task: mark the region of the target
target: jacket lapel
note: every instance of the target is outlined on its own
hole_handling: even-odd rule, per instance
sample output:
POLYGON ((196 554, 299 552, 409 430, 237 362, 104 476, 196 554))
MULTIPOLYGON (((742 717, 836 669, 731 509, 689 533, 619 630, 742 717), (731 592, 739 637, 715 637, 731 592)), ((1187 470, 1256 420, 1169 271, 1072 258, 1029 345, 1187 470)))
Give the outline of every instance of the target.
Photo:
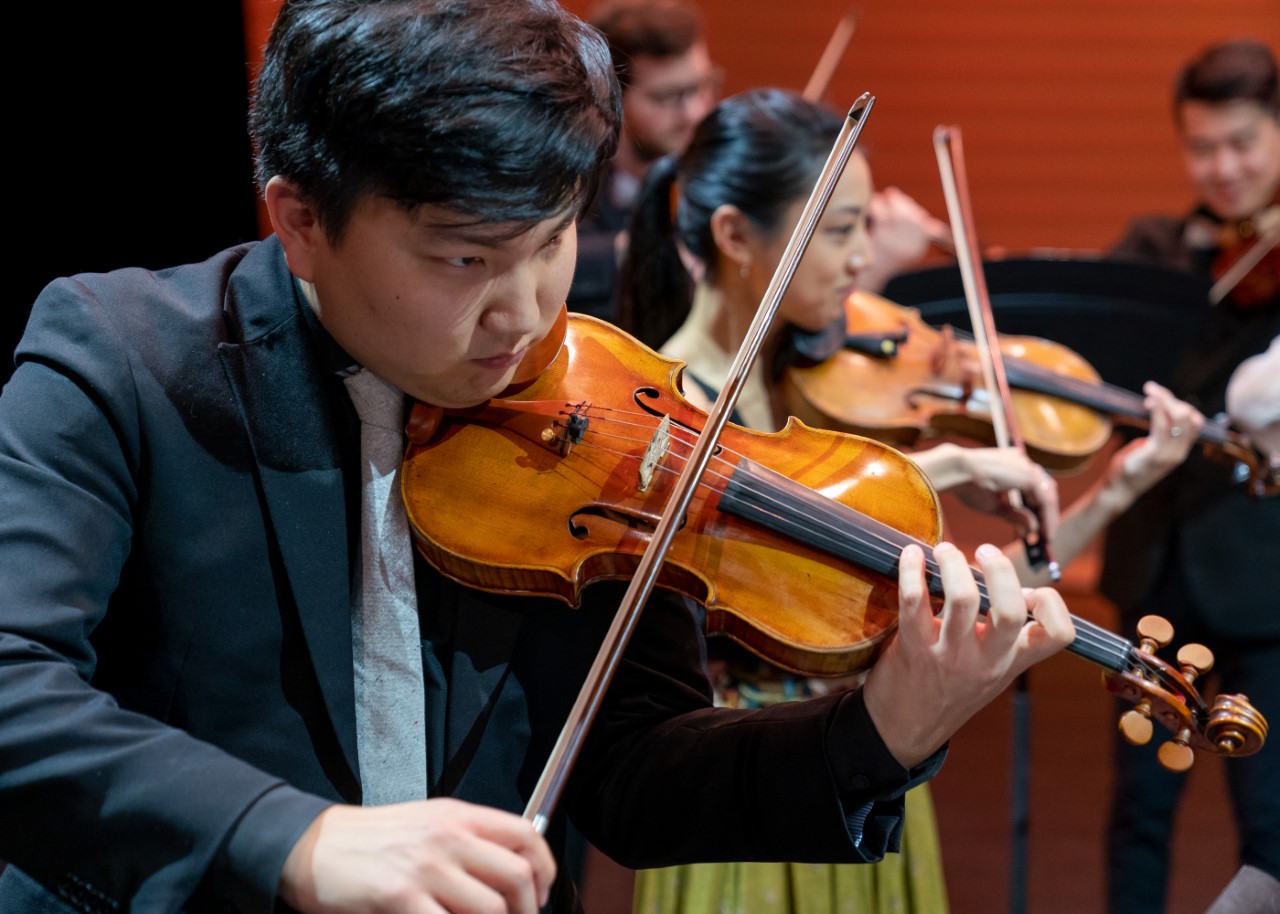
POLYGON ((324 701, 346 760, 358 784, 354 698, 346 508, 339 451, 324 389, 322 373, 300 307, 304 307, 275 236, 251 250, 231 279, 225 308, 233 333, 239 328, 241 342, 223 344, 221 354, 227 375, 240 406, 257 465, 267 511, 324 701))

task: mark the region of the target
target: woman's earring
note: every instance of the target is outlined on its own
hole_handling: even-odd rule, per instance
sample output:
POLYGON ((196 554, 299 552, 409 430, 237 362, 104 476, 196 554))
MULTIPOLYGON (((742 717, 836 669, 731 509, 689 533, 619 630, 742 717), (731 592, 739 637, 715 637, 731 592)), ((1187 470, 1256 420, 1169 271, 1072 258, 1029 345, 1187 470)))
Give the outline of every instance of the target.
POLYGON ((749 263, 744 263, 740 265, 739 275, 742 280, 746 280, 749 275, 749 263))

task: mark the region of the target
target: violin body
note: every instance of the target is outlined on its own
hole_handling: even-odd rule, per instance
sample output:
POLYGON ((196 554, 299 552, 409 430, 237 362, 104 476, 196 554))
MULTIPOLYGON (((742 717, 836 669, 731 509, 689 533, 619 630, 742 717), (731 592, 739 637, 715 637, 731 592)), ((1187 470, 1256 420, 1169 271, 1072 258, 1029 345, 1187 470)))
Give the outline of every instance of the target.
MULTIPOLYGON (((679 393, 680 363, 657 355, 620 330, 593 318, 577 315, 569 318, 563 343, 543 371, 518 388, 475 408, 447 410, 415 403, 402 475, 402 495, 417 547, 438 571, 464 584, 490 592, 554 597, 576 607, 584 588, 595 581, 632 577, 706 416, 679 393)), ((943 598, 940 576, 930 554, 942 531, 937 495, 917 465, 889 446, 843 433, 810 429, 795 420, 772 435, 728 425, 660 569, 657 584, 700 602, 707 609, 707 632, 725 634, 772 663, 803 675, 838 676, 871 667, 898 623, 898 557, 908 543, 925 550, 927 587, 937 606, 943 598)), ((1267 723, 1242 696, 1217 696, 1210 707, 1182 673, 1089 621, 1073 617, 1078 636, 1068 650, 1104 668, 1107 686, 1176 734, 1183 745, 1227 755, 1250 755, 1265 742, 1267 723)), ((983 612, 990 607, 981 573, 974 569, 983 612)))
MULTIPOLYGON (((975 344, 925 323, 915 309, 905 308, 870 293, 857 291, 845 301, 847 334, 853 339, 880 341, 878 353, 875 345, 841 349, 815 366, 789 368, 784 379, 788 409, 805 423, 865 435, 906 447, 949 433, 992 444, 995 438, 975 344)), ((1107 443, 1113 427, 1109 418, 1087 405, 1016 385, 1017 368, 1028 365, 1089 384, 1099 384, 1099 376, 1083 358, 1061 345, 1039 338, 1000 336, 1000 347, 1009 371, 1013 409, 1029 456, 1049 469, 1066 472, 1080 469, 1107 443)))
MULTIPOLYGON (((1277 235, 1280 231, 1280 188, 1269 205, 1252 217, 1227 223, 1221 229, 1218 248, 1211 271, 1216 284, 1227 280, 1230 285, 1219 293, 1238 309, 1244 311, 1273 307, 1280 298, 1280 247, 1277 243, 1277 235), (1244 272, 1230 279, 1238 264, 1244 267, 1244 272)), ((1211 296, 1217 292, 1217 285, 1211 296)))
MULTIPOLYGON (((559 353, 539 377, 517 394, 470 410, 439 411, 418 403, 402 477, 404 499, 419 549, 443 573, 467 585, 490 591, 551 596, 577 606, 583 588, 595 581, 631 578, 705 414, 687 402, 678 389, 681 363, 658 356, 609 324, 574 315, 559 353), (670 443, 645 485, 641 468, 664 416, 670 416, 670 443)), ((706 607, 708 632, 723 632, 779 666, 807 675, 840 675, 868 667, 897 623, 897 572, 876 573, 725 510, 732 477, 747 477, 750 464, 800 484, 809 497, 849 506, 914 539, 934 543, 941 534, 941 512, 933 489, 914 463, 888 445, 792 423, 773 435, 729 425, 658 578, 658 585, 685 594, 706 607)), ((901 546, 888 547, 894 568, 901 546)))

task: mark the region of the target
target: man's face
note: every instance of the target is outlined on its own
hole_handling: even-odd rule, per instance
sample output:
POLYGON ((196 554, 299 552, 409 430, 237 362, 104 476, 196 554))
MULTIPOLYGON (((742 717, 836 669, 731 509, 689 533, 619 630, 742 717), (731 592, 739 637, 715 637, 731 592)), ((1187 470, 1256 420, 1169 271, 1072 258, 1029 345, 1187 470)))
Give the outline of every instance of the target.
POLYGON ((1255 102, 1240 100, 1218 104, 1192 101, 1183 102, 1178 112, 1184 160, 1190 180, 1201 202, 1223 220, 1235 220, 1253 216, 1271 202, 1280 184, 1280 121, 1255 102))
POLYGON ((714 107, 719 91, 719 75, 704 44, 696 43, 685 54, 661 58, 640 55, 631 61, 630 82, 623 94, 623 112, 622 143, 629 144, 639 163, 648 164, 662 156, 682 150, 690 140, 694 127, 714 107))
POLYGON ((313 240, 299 270, 292 255, 289 262, 297 274, 315 283, 320 321, 342 347, 362 365, 419 400, 446 407, 474 406, 507 387, 525 351, 548 333, 566 299, 576 255, 576 230, 571 213, 548 219, 511 239, 509 226, 473 225, 450 211, 425 206, 409 213, 386 197, 363 197, 336 246, 322 236, 313 240))

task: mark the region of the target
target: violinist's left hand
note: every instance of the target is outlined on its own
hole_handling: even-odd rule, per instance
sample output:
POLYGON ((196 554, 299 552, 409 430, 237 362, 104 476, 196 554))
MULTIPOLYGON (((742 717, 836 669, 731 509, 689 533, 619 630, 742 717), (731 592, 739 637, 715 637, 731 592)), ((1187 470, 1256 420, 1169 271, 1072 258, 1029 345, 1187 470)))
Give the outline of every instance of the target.
POLYGON ((1193 406, 1178 399, 1164 387, 1149 381, 1144 386, 1144 406, 1150 414, 1150 427, 1147 436, 1132 441, 1114 455, 1109 466, 1106 482, 1106 496, 1114 513, 1119 513, 1166 475, 1184 461, 1197 440, 1205 420, 1193 406))
POLYGON ((971 716, 1001 693, 1023 670, 1067 646, 1074 639, 1074 627, 1061 597, 1052 588, 1022 589, 1012 564, 995 546, 981 545, 976 554, 991 602, 987 617, 979 617, 979 589, 963 554, 954 545, 942 543, 932 549, 946 594, 941 612, 933 614, 925 582, 923 550, 913 545, 904 549, 899 562, 899 630, 869 674, 863 691, 867 710, 892 755, 905 767, 914 767, 939 749, 971 716))

